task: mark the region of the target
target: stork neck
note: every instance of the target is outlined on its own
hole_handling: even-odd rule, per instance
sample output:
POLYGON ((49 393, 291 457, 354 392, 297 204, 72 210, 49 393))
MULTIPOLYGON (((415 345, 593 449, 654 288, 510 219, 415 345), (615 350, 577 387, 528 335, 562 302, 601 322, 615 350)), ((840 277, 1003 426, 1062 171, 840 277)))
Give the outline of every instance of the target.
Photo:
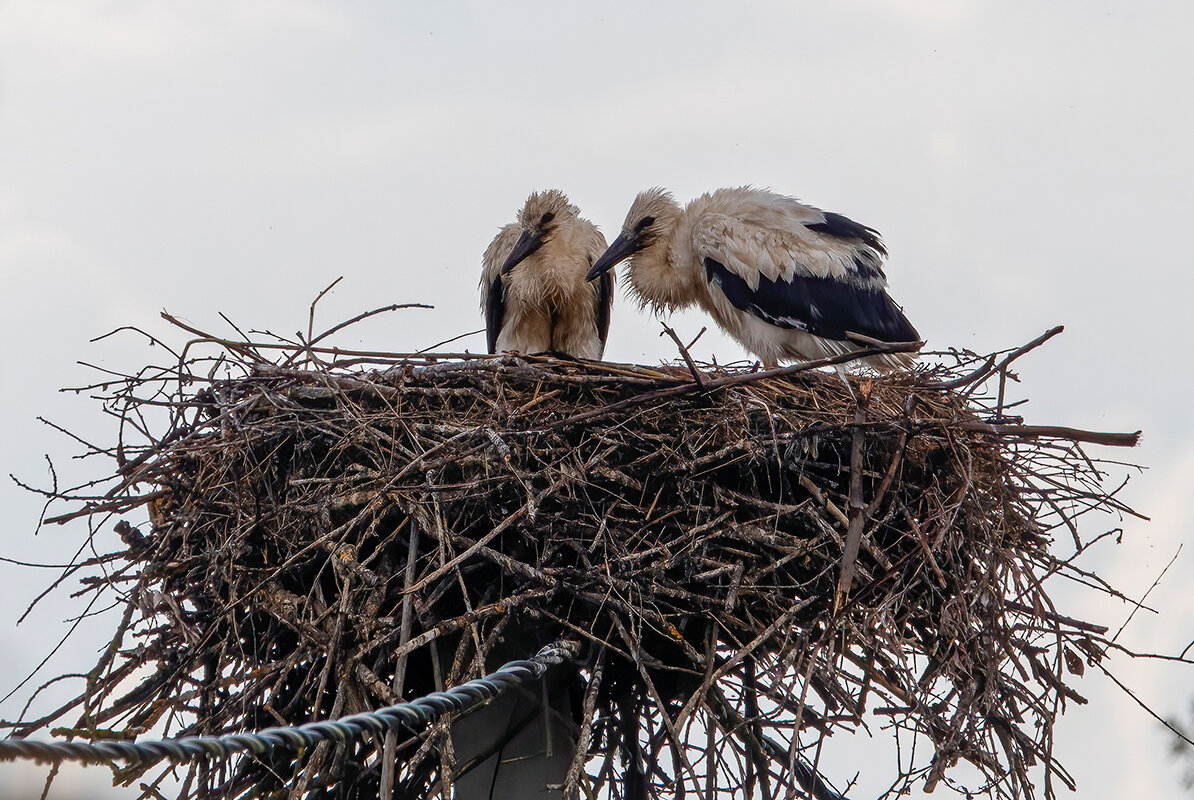
POLYGON ((644 305, 650 305, 658 311, 671 311, 691 305, 696 302, 696 293, 690 270, 683 268, 683 262, 677 258, 683 254, 676 252, 676 238, 672 237, 666 240, 660 239, 635 255, 629 279, 635 292, 644 305))

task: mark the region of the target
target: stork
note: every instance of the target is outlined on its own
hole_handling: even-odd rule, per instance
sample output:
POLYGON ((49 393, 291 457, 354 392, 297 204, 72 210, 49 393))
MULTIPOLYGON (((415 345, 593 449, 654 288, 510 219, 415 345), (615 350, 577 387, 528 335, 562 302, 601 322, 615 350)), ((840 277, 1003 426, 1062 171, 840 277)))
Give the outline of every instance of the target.
POLYGON ((594 224, 583 218, 563 193, 555 189, 531 193, 515 221, 501 228, 484 253, 480 286, 482 307, 486 317, 488 352, 514 351, 529 353, 550 351, 578 358, 601 359, 607 337, 613 296, 613 274, 603 273, 599 282, 588 282, 585 275, 606 248, 606 240, 594 224))
MULTIPOLYGON (((886 251, 877 231, 841 215, 824 211, 768 190, 740 186, 706 193, 682 208, 667 191, 656 187, 637 195, 620 234, 588 272, 589 280, 605 275, 619 262, 630 258, 627 274, 631 294, 658 313, 698 305, 711 315, 718 325, 771 369, 782 360, 811 360, 850 352, 877 343, 916 342, 920 336, 888 294, 882 264, 886 251)), ((867 362, 880 371, 910 366, 915 356, 909 353, 872 355, 867 362)))

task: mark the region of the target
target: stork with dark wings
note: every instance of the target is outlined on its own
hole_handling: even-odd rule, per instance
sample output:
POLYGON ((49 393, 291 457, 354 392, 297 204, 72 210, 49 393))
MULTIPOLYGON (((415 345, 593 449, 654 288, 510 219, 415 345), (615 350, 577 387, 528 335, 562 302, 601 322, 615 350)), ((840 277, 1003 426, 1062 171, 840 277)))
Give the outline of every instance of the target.
MULTIPOLYGON (((589 271, 589 279, 603 278, 619 262, 630 259, 627 275, 632 295, 659 311, 699 305, 729 334, 770 368, 785 360, 810 360, 846 353, 877 343, 916 342, 920 336, 888 293, 882 265, 887 252, 876 231, 839 214, 824 211, 767 190, 743 187, 706 193, 682 208, 666 190, 654 189, 641 193, 632 205, 620 234, 589 271)), ((915 357, 909 353, 873 355, 867 361, 877 369, 907 368, 915 357)))

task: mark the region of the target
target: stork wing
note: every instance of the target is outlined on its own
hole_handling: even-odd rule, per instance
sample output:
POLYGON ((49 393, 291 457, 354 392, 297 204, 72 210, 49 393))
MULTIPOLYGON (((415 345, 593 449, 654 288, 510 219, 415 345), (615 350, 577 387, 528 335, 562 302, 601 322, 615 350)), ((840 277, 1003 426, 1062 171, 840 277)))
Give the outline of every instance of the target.
POLYGON ((488 353, 492 354, 496 352, 497 341, 504 321, 505 305, 505 289, 500 272, 501 267, 513 249, 519 235, 519 225, 509 224, 502 228, 487 247, 483 256, 483 269, 480 283, 482 308, 485 315, 488 353))
POLYGON ((823 221, 801 222, 793 220, 780 229, 726 216, 708 215, 694 228, 694 244, 708 279, 734 306, 778 327, 799 329, 828 339, 845 340, 852 333, 888 342, 916 341, 920 336, 885 290, 886 281, 881 267, 884 250, 876 232, 839 215, 825 214, 823 221))

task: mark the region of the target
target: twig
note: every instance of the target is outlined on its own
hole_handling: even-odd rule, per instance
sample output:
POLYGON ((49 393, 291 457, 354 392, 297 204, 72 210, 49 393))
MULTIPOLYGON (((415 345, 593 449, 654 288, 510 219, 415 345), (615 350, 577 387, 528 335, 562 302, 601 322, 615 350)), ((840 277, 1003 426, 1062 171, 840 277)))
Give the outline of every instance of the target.
POLYGON ((1173 556, 1159 574, 1129 614, 1127 618, 1111 638, 1112 643, 1116 642, 1119 636, 1124 630, 1143 605, 1147 598, 1151 593, 1159 584, 1179 555, 1184 545, 1179 544, 1173 556))
POLYGON ((661 322, 663 333, 667 335, 673 340, 677 347, 695 382, 700 389, 704 391, 705 385, 699 371, 691 357, 687 348, 679 338, 675 331, 666 324, 661 322))
POLYGON ((582 705, 581 724, 574 755, 568 769, 562 786, 565 800, 578 800, 580 792, 580 774, 589 758, 598 696, 604 674, 605 660, 605 649, 598 651, 590 668, 590 678, 585 693, 582 705))
POLYGON ((1064 331, 1064 326, 1060 325, 1047 331, 1040 336, 1026 344, 1012 351, 996 364, 993 355, 983 367, 976 371, 951 381, 933 384, 926 384, 926 388, 942 390, 955 390, 965 386, 979 384, 994 372, 1003 370, 1015 360, 1043 344, 1050 339, 1064 331))
POLYGON ((952 426, 961 430, 998 436, 1020 437, 1024 438, 1047 437, 1066 439, 1072 441, 1122 447, 1134 447, 1139 443, 1141 431, 1130 433, 1096 432, 1060 426, 1003 424, 993 424, 974 421, 958 422, 952 426))
POLYGON ((851 443, 850 458, 849 502, 850 515, 842 557, 840 574, 835 593, 833 609, 835 614, 839 612, 852 586, 857 557, 867 516, 867 504, 863 501, 861 484, 863 465, 864 431, 861 426, 866 420, 866 395, 863 394, 858 403, 851 443))
MULTIPOLYGON (((415 522, 412 518, 407 525, 408 544, 403 576, 404 585, 400 625, 399 643, 400 647, 405 646, 410 638, 413 606, 413 597, 410 591, 414 580, 418 551, 419 531, 415 522)), ((396 764, 395 763, 396 733, 391 729, 384 737, 379 796, 381 800, 391 800, 393 792, 396 764)), ((396 658, 394 675, 391 686, 394 696, 400 700, 403 694, 406 671, 407 656, 404 652, 396 658)))
MULTIPOLYGON (((398 310, 415 308, 420 309, 434 309, 434 306, 421 303, 401 303, 399 304, 392 304, 364 312, 354 316, 326 330, 317 336, 308 340, 308 347, 312 346, 318 342, 341 330, 368 318, 373 316, 398 310)), ((432 346, 434 347, 456 340, 450 339, 432 346)))

